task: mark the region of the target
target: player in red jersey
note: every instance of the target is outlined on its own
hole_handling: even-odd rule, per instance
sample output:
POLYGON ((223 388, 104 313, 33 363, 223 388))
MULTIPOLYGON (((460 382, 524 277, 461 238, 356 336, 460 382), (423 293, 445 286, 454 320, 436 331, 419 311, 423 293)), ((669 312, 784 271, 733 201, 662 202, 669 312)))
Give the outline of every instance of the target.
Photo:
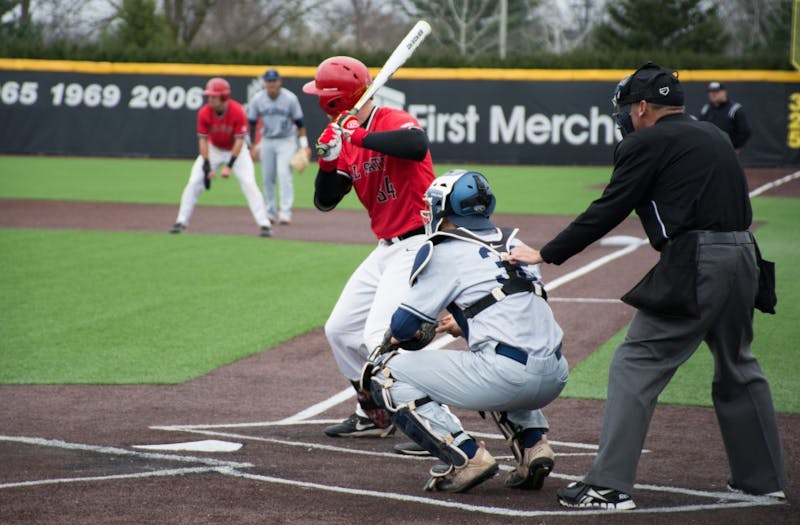
MULTIPOLYGON (((340 296, 325 326, 325 332, 341 372, 357 387, 362 368, 370 351, 380 344, 393 314, 409 287, 408 280, 417 249, 426 239, 421 211, 426 209, 425 192, 435 177, 425 132, 417 121, 405 111, 376 106, 369 100, 354 117, 344 113, 352 108, 373 80, 365 64, 351 57, 332 57, 319 64, 314 80, 304 85, 303 92, 319 96, 319 104, 332 120, 318 141, 328 150, 319 159, 319 169, 315 182, 314 204, 320 211, 331 211, 352 188, 369 214, 372 229, 378 239, 377 246, 352 274, 340 296)), ((324 429, 327 435, 357 437, 382 435, 388 432, 368 418, 360 404, 353 415, 341 423, 324 429)))
POLYGON ((214 77, 207 82, 204 94, 208 96, 208 102, 198 112, 197 127, 199 155, 194 162, 189 180, 183 192, 179 212, 175 223, 169 233, 180 233, 186 229, 199 196, 209 188, 217 170, 221 167, 220 176, 226 178, 234 173, 246 198, 252 214, 260 228, 259 232, 262 237, 271 237, 271 224, 267 216, 263 199, 255 181, 254 166, 248 148, 243 147, 249 128, 244 110, 238 102, 230 98, 230 85, 225 79, 214 77))

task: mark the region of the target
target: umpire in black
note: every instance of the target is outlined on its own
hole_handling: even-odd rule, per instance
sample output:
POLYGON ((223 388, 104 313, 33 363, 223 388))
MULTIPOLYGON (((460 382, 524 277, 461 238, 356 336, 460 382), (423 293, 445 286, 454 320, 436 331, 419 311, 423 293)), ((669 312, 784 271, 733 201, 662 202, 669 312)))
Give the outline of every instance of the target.
POLYGON ((709 83, 707 90, 709 102, 701 108, 699 120, 711 122, 727 133, 737 153, 738 154, 751 136, 751 129, 741 104, 729 99, 725 85, 717 81, 709 83))
POLYGON ((598 455, 585 479, 558 490, 558 499, 564 507, 628 509, 636 508, 631 496, 640 455, 657 399, 676 371, 705 340, 709 345, 715 362, 712 397, 730 465, 729 488, 750 494, 785 499, 786 474, 770 386, 750 350, 758 272, 753 238, 748 230, 752 217, 746 180, 731 143, 721 130, 709 123, 697 121, 684 113, 684 94, 675 72, 649 62, 618 84, 614 94, 615 118, 624 138, 615 148, 613 177, 601 196, 540 251, 522 245, 511 252, 512 262, 560 264, 609 232, 635 209, 652 246, 661 253, 659 262, 622 300, 637 308, 623 343, 617 349, 610 366, 608 392, 598 455))

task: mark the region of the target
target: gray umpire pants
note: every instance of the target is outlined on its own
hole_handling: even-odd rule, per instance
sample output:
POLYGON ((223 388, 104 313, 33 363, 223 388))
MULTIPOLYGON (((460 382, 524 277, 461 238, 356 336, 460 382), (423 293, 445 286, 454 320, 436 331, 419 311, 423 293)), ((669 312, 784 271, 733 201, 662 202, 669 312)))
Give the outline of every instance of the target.
POLYGON ((589 484, 631 493, 642 448, 657 399, 679 366, 689 358, 703 340, 709 345, 715 364, 712 398, 731 470, 731 479, 736 486, 750 493, 761 494, 782 489, 786 483, 786 474, 773 403, 768 383, 756 359, 751 353, 753 309, 758 273, 752 241, 738 233, 727 240, 718 234, 700 236, 698 248, 697 298, 700 314, 699 319, 659 317, 640 310, 636 312, 623 343, 618 347, 610 365, 608 392, 598 455, 584 481, 589 484))

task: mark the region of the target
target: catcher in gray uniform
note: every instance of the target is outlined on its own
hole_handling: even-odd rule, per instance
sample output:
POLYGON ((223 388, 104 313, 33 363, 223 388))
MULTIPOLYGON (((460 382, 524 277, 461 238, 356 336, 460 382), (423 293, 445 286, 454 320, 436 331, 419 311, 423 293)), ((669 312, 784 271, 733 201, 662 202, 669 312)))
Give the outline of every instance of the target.
POLYGON ((515 238, 516 230, 497 228, 490 219, 496 200, 484 176, 475 171, 453 170, 436 179, 425 194, 430 209, 424 212, 428 241, 419 249, 410 278, 411 288, 394 314, 384 343, 373 352, 362 373, 362 388, 370 393, 375 402, 390 413, 392 422, 415 442, 446 463, 432 468, 424 490, 463 492, 494 476, 499 466, 483 444, 466 433, 458 420, 441 405, 490 413, 505 436, 519 464, 506 481, 507 487, 539 489, 554 465, 554 455, 545 436, 549 424, 540 409, 558 397, 568 379, 568 364, 561 354, 562 331, 548 306, 537 266, 513 265, 505 261, 509 249, 519 243, 515 238), (450 313, 438 323, 437 331, 465 337, 470 350, 430 350, 399 352, 398 348, 414 349, 421 346, 418 340, 445 307, 450 313))

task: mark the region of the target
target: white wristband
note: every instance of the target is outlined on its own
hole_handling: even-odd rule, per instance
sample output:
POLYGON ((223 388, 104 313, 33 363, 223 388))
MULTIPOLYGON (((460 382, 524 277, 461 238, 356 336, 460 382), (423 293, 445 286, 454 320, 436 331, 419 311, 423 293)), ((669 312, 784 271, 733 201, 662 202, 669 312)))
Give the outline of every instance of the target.
POLYGON ((299 139, 299 146, 302 148, 308 148, 309 146, 308 140, 306 136, 300 136, 299 139))

